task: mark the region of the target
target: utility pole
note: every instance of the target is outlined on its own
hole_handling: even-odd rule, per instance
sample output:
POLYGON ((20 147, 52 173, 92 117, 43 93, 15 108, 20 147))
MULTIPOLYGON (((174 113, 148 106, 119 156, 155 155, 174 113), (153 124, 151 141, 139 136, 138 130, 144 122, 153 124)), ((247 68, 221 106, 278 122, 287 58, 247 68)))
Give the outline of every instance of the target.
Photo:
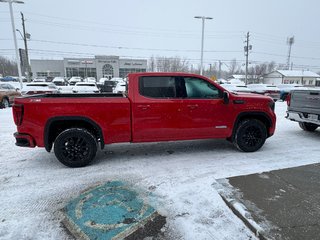
POLYGON ((218 75, 218 79, 222 78, 221 77, 221 68, 222 64, 220 60, 219 61, 218 75))
MULTIPOLYGON (((290 69, 290 65, 291 51, 292 46, 294 43, 294 36, 291 37, 290 36, 287 40, 287 43, 289 46, 287 61, 287 65, 286 67, 288 71, 290 69)), ((291 69, 292 71, 292 67, 291 65, 291 69)))
POLYGON ((23 31, 23 38, 25 47, 26 61, 26 65, 27 63, 26 69, 27 81, 30 82, 31 72, 29 61, 28 49, 27 44, 27 39, 30 39, 30 34, 26 33, 25 26, 25 21, 24 16, 22 12, 20 12, 21 14, 22 23, 23 31))
POLYGON ((22 80, 21 68, 19 58, 19 52, 18 48, 16 35, 15 30, 15 25, 13 13, 13 9, 12 5, 13 3, 24 4, 24 2, 19 0, 0 0, 0 2, 8 2, 9 6, 10 15, 11 19, 12 32, 13 32, 14 43, 16 55, 16 60, 18 71, 19 80, 20 84, 20 89, 24 88, 23 87, 22 80))
POLYGON ((200 75, 204 74, 203 73, 203 59, 204 43, 204 34, 205 20, 210 20, 214 18, 210 17, 200 16, 196 16, 193 18, 202 19, 202 33, 201 37, 202 35, 201 42, 201 51, 200 68, 200 75))
POLYGON ((248 68, 249 60, 248 62, 249 54, 249 50, 252 50, 252 45, 249 44, 250 33, 248 32, 247 31, 246 39, 245 43, 247 44, 244 46, 244 51, 246 59, 246 63, 245 76, 245 83, 247 86, 248 78, 248 68))

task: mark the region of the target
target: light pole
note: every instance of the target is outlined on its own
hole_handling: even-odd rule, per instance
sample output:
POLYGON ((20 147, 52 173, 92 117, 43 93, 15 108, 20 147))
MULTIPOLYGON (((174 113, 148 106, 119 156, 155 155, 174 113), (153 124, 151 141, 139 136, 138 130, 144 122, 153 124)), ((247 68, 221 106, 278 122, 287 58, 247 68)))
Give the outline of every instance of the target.
POLYGON ((16 54, 16 61, 18 69, 19 80, 21 89, 23 88, 22 79, 21 68, 19 60, 19 54, 18 50, 17 41, 15 30, 15 25, 14 21, 13 12, 12 3, 17 3, 21 4, 25 3, 23 1, 13 0, 0 0, 0 2, 8 2, 9 6, 10 14, 11 18, 11 22, 13 34, 15 48, 16 54))
POLYGON ((200 16, 196 16, 193 18, 202 19, 202 32, 201 47, 201 54, 200 69, 200 75, 202 75, 203 71, 203 56, 204 40, 204 29, 205 21, 206 19, 210 20, 214 18, 210 17, 200 16))

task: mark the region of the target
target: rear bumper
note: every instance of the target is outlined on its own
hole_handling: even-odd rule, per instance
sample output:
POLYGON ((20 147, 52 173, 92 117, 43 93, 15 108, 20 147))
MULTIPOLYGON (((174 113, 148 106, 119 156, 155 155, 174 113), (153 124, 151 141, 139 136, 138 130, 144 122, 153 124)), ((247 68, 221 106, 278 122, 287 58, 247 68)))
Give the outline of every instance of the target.
POLYGON ((17 132, 13 134, 15 135, 14 136, 16 140, 16 145, 22 147, 27 147, 34 148, 35 146, 35 142, 32 136, 31 136, 27 134, 21 134, 17 132))
POLYGON ((318 125, 320 125, 320 116, 315 114, 310 114, 298 112, 287 111, 287 114, 286 118, 293 121, 300 122, 305 122, 312 123, 318 125))

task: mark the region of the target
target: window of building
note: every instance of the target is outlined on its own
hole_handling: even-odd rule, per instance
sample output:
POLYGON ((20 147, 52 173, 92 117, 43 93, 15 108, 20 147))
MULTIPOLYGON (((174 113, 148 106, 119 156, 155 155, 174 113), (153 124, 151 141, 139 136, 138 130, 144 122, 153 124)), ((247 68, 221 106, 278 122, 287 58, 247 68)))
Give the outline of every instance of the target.
POLYGON ((124 78, 130 73, 142 72, 146 72, 146 69, 138 68, 120 68, 119 71, 119 76, 120 78, 124 78))
POLYGON ((313 80, 309 80, 309 85, 313 85, 313 80))
POLYGON ((50 76, 51 77, 55 77, 64 76, 60 74, 62 73, 60 72, 37 72, 36 75, 38 77, 46 77, 50 76))
POLYGON ((105 64, 102 69, 102 73, 103 77, 112 77, 110 78, 114 77, 114 70, 112 66, 113 65, 107 64, 105 64))
POLYGON ((75 76, 79 76, 83 78, 90 77, 95 77, 96 79, 96 68, 66 68, 66 76, 69 78, 75 76))

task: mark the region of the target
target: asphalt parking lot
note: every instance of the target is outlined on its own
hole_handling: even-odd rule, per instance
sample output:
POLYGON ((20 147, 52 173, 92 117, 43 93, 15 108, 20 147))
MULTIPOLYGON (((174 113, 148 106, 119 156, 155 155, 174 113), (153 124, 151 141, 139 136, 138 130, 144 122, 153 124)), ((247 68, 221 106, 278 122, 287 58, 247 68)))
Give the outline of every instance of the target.
POLYGON ((298 167, 241 176, 218 180, 222 184, 224 189, 221 194, 231 208, 247 223, 251 227, 253 231, 259 231, 261 239, 315 239, 319 239, 320 233, 320 164, 313 164, 298 167), (236 208, 236 202, 244 205, 249 214, 236 208), (258 225, 258 227, 251 223, 252 218, 258 225))

